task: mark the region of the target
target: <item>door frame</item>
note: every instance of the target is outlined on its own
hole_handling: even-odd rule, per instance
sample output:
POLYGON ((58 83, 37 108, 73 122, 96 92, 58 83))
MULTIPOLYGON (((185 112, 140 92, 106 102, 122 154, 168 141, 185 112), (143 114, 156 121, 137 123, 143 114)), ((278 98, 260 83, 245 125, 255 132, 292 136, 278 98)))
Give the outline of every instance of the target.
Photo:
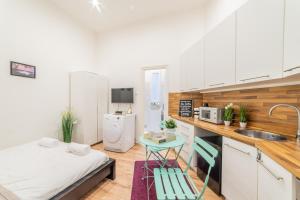
POLYGON ((145 72, 148 70, 160 70, 165 69, 165 90, 164 94, 165 98, 164 113, 165 120, 168 116, 168 86, 169 88, 168 81, 168 72, 169 66, 167 65, 149 65, 151 66, 146 66, 142 67, 141 73, 143 89, 142 92, 142 96, 143 100, 142 101, 142 105, 141 105, 143 109, 142 116, 142 126, 144 131, 145 119, 145 109, 144 111, 145 103, 145 72))

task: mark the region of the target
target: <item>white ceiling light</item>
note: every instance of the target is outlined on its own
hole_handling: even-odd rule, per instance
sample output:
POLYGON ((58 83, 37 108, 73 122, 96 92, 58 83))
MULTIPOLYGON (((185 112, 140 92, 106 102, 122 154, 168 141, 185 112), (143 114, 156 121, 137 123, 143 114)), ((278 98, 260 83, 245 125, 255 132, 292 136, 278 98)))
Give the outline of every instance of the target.
POLYGON ((102 13, 103 5, 103 3, 98 0, 90 0, 90 2, 94 8, 96 8, 99 13, 102 13))

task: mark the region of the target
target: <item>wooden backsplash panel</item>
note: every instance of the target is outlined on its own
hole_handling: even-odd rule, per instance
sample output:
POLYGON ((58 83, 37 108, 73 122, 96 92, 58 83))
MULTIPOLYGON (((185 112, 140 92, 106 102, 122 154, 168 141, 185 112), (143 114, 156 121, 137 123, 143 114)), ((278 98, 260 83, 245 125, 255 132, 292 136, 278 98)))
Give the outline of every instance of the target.
POLYGON ((203 94, 203 102, 209 103, 209 106, 216 107, 223 107, 227 104, 233 102, 235 109, 235 113, 236 115, 234 120, 237 126, 239 118, 238 114, 240 105, 246 106, 248 111, 248 115, 249 127, 260 128, 269 131, 295 137, 297 128, 297 113, 293 109, 282 107, 280 107, 274 110, 273 114, 270 118, 268 114, 270 108, 275 104, 284 103, 294 105, 300 107, 300 85, 296 85, 294 86, 290 86, 269 88, 255 89, 237 91, 221 92, 209 93, 203 94))
POLYGON ((185 100, 192 99, 193 101, 193 107, 200 107, 202 104, 202 94, 198 93, 189 92, 185 93, 169 93, 168 111, 169 115, 177 115, 179 110, 179 104, 180 100, 185 100))
POLYGON ((235 110, 235 115, 234 124, 238 126, 239 120, 239 106, 242 105, 246 106, 248 113, 248 127, 253 127, 281 134, 295 137, 297 129, 297 113, 292 109, 284 107, 280 107, 274 110, 273 114, 270 118, 268 114, 270 108, 276 104, 282 103, 294 105, 300 107, 300 85, 293 85, 295 86, 274 87, 270 88, 254 89, 234 91, 207 93, 203 94, 197 93, 169 93, 169 115, 174 115, 178 114, 179 102, 180 99, 194 99, 194 107, 198 107, 207 102, 212 107, 225 107, 226 104, 233 103, 235 110))

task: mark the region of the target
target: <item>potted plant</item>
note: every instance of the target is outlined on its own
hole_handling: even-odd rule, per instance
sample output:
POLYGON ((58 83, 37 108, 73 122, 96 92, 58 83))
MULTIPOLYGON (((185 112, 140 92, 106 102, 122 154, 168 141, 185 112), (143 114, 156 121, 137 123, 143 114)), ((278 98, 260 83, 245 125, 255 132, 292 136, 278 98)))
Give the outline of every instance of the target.
POLYGON ((176 122, 172 119, 168 119, 170 120, 166 120, 164 124, 165 124, 166 132, 168 134, 175 134, 176 128, 177 127, 176 122))
POLYGON ((245 129, 247 125, 247 115, 246 111, 247 112, 245 107, 244 106, 240 106, 240 127, 241 129, 245 129))
POLYGON ((225 126, 230 126, 231 123, 233 118, 233 113, 234 115, 233 110, 234 112, 233 108, 233 104, 231 103, 229 104, 226 106, 225 105, 224 118, 224 122, 225 126))
POLYGON ((63 141, 66 143, 71 143, 72 139, 72 134, 74 125, 77 122, 73 115, 71 111, 67 110, 69 111, 65 111, 62 115, 62 125, 63 137, 63 141))

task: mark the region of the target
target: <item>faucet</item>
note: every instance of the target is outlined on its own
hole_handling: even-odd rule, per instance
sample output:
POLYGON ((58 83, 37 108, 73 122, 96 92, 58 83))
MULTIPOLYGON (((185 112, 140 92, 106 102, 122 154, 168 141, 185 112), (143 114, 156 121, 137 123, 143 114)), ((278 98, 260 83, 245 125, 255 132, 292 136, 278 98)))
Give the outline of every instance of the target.
POLYGON ((298 128, 296 136, 297 139, 300 140, 300 109, 297 107, 292 105, 286 104, 277 104, 270 108, 269 112, 269 116, 271 116, 274 109, 280 106, 292 108, 296 110, 297 111, 298 119, 298 128))

